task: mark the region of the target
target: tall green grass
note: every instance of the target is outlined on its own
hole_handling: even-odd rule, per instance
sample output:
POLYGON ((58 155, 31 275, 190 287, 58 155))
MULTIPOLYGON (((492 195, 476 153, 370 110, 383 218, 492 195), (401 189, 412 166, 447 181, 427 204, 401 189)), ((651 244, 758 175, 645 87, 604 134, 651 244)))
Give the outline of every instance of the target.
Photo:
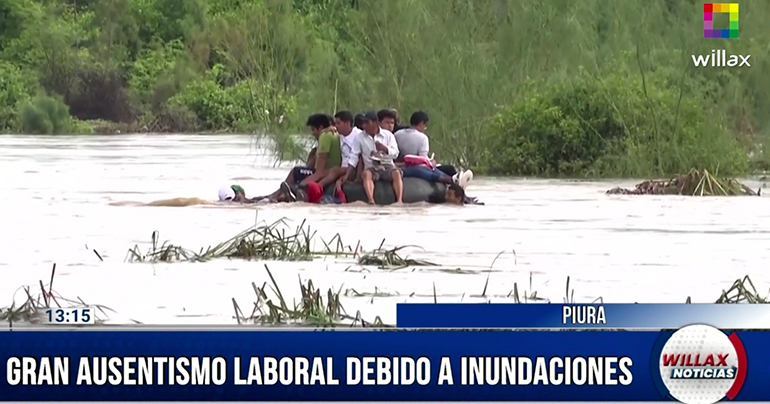
POLYGON ((703 39, 702 3, 691 0, 585 0, 580 2, 564 0, 181 0, 95 0, 73 6, 68 0, 19 0, 7 12, 16 24, 0 37, 1 61, 13 65, 4 70, 29 72, 25 77, 9 74, 8 95, 0 95, 2 115, 17 118, 21 95, 39 91, 63 95, 73 115, 90 119, 134 120, 143 128, 162 130, 248 131, 272 140, 279 158, 294 159, 306 154, 291 135, 302 129, 305 115, 321 111, 398 108, 404 121, 417 108, 429 112, 431 144, 439 159, 495 174, 530 174, 526 162, 511 160, 501 167, 494 163, 516 151, 500 149, 499 137, 526 135, 527 121, 510 119, 538 99, 545 110, 565 104, 554 101, 574 89, 591 89, 591 95, 575 103, 587 107, 601 100, 614 110, 569 112, 567 119, 593 123, 571 131, 553 125, 545 129, 562 137, 587 137, 598 117, 610 117, 626 125, 623 139, 592 158, 558 160, 565 169, 535 170, 540 175, 615 176, 653 176, 686 172, 690 168, 742 172, 759 167, 770 167, 770 159, 760 146, 770 135, 770 95, 764 90, 770 83, 770 70, 764 22, 770 18, 770 3, 760 0, 741 1, 739 39, 703 39), (750 68, 695 68, 690 55, 707 54, 713 49, 724 49, 730 54, 752 54, 750 68), (520 127, 498 128, 499 121, 520 127), (35 88, 21 81, 31 79, 39 85, 35 88))

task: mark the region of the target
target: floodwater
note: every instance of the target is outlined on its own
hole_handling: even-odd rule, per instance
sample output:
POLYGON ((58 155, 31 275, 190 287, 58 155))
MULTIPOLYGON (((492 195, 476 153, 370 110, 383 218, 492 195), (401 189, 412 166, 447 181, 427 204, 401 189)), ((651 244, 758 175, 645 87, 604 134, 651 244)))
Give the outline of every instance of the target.
MULTIPOLYGON (((286 175, 287 167, 274 167, 271 157, 260 150, 249 136, 120 135, 112 136, 0 136, 0 207, 0 307, 25 301, 22 285, 31 285, 33 294, 50 281, 52 264, 57 264, 53 290, 62 296, 112 308, 108 322, 158 324, 235 324, 232 298, 248 313, 256 300, 251 283, 268 283, 267 264, 288 301, 299 297, 299 280, 312 280, 316 287, 343 291, 342 305, 353 316, 358 310, 368 321, 379 315, 386 323, 395 323, 396 302, 433 302, 435 292, 438 302, 511 302, 515 283, 520 295, 528 294, 563 303, 568 285, 577 302, 682 302, 690 295, 694 302, 711 302, 737 279, 748 274, 763 295, 770 285, 765 271, 770 253, 770 199, 764 197, 716 198, 606 196, 604 191, 615 186, 632 186, 637 180, 594 182, 476 178, 468 190, 487 206, 426 206, 387 207, 280 204, 265 206, 225 206, 213 203, 188 206, 140 206, 153 201, 174 198, 194 198, 213 202, 220 187, 238 183, 252 196, 271 192, 286 175), (379 246, 418 245, 403 252, 407 255, 440 263, 442 268, 425 267, 390 270, 358 266, 353 259, 327 257, 311 262, 260 262, 221 259, 202 263, 126 263, 127 250, 136 245, 146 251, 153 231, 159 231, 161 239, 195 250, 221 242, 259 222, 270 222, 287 217, 294 226, 305 220, 325 240, 339 233, 346 244, 370 250, 379 246)), ((755 189, 761 184, 755 180, 746 182, 755 189)))

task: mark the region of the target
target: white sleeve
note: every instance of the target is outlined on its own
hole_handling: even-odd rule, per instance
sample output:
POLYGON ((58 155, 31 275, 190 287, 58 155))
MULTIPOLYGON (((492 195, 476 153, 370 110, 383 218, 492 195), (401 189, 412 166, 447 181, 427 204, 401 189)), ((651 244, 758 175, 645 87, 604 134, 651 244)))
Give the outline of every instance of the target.
POLYGON ((352 142, 350 154, 348 160, 348 167, 356 167, 357 165, 362 151, 361 150, 360 136, 357 134, 355 138, 354 138, 352 142))
POLYGON ((399 154, 399 150, 397 142, 395 137, 393 133, 390 133, 386 134, 387 143, 386 145, 388 149, 388 156, 393 159, 394 159, 398 158, 399 154))

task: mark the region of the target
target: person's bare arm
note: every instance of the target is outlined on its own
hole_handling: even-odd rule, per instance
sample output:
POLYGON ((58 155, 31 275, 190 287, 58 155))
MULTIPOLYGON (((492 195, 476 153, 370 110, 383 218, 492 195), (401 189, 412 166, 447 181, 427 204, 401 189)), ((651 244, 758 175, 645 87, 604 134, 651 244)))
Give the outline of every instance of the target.
POLYGON ((315 147, 313 148, 312 148, 307 158, 306 162, 306 166, 309 167, 314 167, 315 165, 317 153, 317 148, 315 147))

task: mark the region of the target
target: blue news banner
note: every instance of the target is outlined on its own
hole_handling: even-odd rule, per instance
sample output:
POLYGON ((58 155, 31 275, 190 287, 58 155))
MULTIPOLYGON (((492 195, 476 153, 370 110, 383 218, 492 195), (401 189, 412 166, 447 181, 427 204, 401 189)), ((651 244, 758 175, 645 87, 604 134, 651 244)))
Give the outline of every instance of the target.
MULTIPOLYGON (((554 331, 478 330, 404 330, 267 331, 256 328, 241 328, 231 331, 143 330, 135 328, 91 328, 0 331, 0 400, 5 401, 664 401, 677 399, 687 402, 688 392, 682 389, 682 383, 714 383, 719 398, 737 401, 770 401, 770 331, 755 330, 745 331, 696 330, 699 338, 712 338, 688 348, 686 330, 695 322, 683 317, 671 331, 615 331, 593 330, 554 331)), ((559 311, 562 305, 547 305, 559 311)))

